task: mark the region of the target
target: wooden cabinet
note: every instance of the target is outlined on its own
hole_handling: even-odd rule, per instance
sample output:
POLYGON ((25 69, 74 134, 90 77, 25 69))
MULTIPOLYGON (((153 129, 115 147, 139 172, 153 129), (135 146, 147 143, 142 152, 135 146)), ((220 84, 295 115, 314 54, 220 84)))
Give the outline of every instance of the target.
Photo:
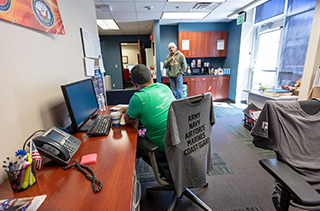
POLYGON ((186 58, 198 57, 198 55, 200 55, 202 50, 199 46, 199 44, 202 44, 203 40, 202 34, 201 33, 193 32, 179 32, 179 51, 183 53, 184 54, 186 58), (186 47, 182 48, 182 46, 183 45, 186 47), (187 50, 182 50, 185 49, 187 50))
POLYGON ((229 86, 229 82, 230 76, 219 76, 217 77, 211 77, 210 84, 210 90, 212 94, 214 102, 215 101, 228 100, 229 86))
POLYGON ((179 42, 179 50, 184 54, 186 58, 205 57, 226 57, 227 53, 228 31, 186 31, 188 32, 182 31, 184 32, 179 32, 178 38, 179 42))
MULTIPOLYGON (((222 76, 209 76, 187 77, 183 77, 183 80, 184 84, 187 84, 188 90, 188 96, 192 96, 197 95, 202 93, 211 92, 214 101, 221 101, 226 100, 228 99, 229 87, 229 82, 230 76, 228 75, 224 75, 222 76)), ((170 86, 169 78, 162 78, 162 83, 166 84, 170 86)))
POLYGON ((190 77, 187 84, 188 88, 188 96, 193 96, 202 93, 208 92, 208 84, 209 78, 207 77, 190 77))

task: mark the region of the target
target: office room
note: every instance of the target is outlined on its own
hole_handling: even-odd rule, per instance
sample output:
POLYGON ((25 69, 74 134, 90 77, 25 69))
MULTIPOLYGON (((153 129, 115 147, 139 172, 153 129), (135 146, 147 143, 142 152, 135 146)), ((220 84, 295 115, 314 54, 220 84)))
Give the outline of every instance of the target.
MULTIPOLYGON (((5 162, 9 156, 14 161, 16 151, 22 149, 25 142, 32 134, 39 130, 46 131, 53 126, 60 127, 67 127, 71 121, 60 86, 87 78, 84 57, 83 45, 80 30, 82 28, 100 38, 102 59, 106 75, 111 77, 111 90, 124 90, 122 69, 125 61, 121 52, 121 43, 137 42, 138 38, 143 41, 145 48, 152 48, 154 52, 154 70, 156 82, 162 82, 161 64, 169 53, 168 44, 174 41, 180 51, 178 32, 195 31, 228 31, 227 56, 222 58, 190 57, 185 58, 189 66, 194 58, 213 64, 215 69, 221 67, 230 68, 228 94, 227 100, 215 101, 213 105, 242 105, 237 111, 242 111, 248 104, 248 93, 242 90, 253 89, 254 83, 250 63, 254 45, 253 21, 254 9, 247 10, 247 21, 237 26, 237 17, 226 22, 187 22, 161 24, 160 16, 151 24, 151 31, 132 34, 109 32, 102 32, 95 22, 101 12, 100 5, 112 5, 115 1, 72 0, 66 1, 57 0, 59 10, 65 33, 61 34, 48 33, 14 23, 0 18, 1 38, 0 68, 2 73, 0 86, 1 114, 2 118, 0 158, 5 162)), ((83 141, 75 158, 79 161, 84 154, 98 153, 97 164, 87 164, 94 170, 96 178, 104 183, 99 193, 92 192, 92 185, 81 172, 73 168, 64 170, 55 164, 36 171, 37 182, 27 190, 15 192, 10 188, 6 171, 0 171, 0 200, 47 195, 38 210, 79 210, 86 206, 96 210, 166 210, 170 203, 172 191, 164 192, 154 191, 150 197, 145 187, 157 185, 156 180, 141 182, 141 197, 136 209, 134 204, 133 191, 136 190, 134 180, 136 137, 136 130, 125 125, 118 140, 119 129, 112 127, 108 137, 101 139, 88 137, 81 133, 75 136, 83 141), (113 155, 123 163, 120 167, 110 161, 113 155), (126 158, 117 149, 125 145, 126 158)), ((258 164, 263 157, 250 148, 224 126, 243 123, 243 112, 241 115, 220 117, 216 116, 216 121, 212 128, 211 145, 216 154, 229 168, 230 172, 207 176, 208 187, 190 190, 213 210, 275 210, 271 197, 274 179, 258 164)), ((298 100, 307 100, 320 62, 320 24, 313 21, 310 27, 310 37, 305 52, 305 63, 300 67, 303 71, 298 100)), ((150 11, 145 6, 169 3, 165 0, 153 1, 119 1, 118 4, 129 4, 138 5, 148 12, 158 9, 154 6, 150 11)), ((184 195, 176 205, 176 210, 202 210, 184 195)), ((320 15, 320 2, 316 1, 315 5, 307 10, 314 12, 313 20, 318 20, 320 15)), ((248 1, 227 14, 233 13, 252 2, 267 2, 265 1, 248 1)), ((16 1, 7 1, 3 4, 12 6, 16 1)), ((230 0, 225 2, 237 4, 230 0)), ((289 210, 300 210, 295 207, 289 210)), ((35 134, 40 136, 42 131, 35 134)), ((0 16, 4 14, 0 9, 0 16)), ((112 18, 112 11, 108 13, 112 18)), ((117 12, 114 6, 113 13, 117 12)), ((120 18, 118 25, 122 23, 120 18)))

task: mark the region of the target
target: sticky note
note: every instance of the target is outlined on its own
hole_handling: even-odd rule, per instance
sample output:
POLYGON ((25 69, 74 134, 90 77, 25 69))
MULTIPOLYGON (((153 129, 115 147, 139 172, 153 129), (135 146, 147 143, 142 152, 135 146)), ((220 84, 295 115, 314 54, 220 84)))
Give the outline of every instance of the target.
POLYGON ((97 158, 97 154, 95 153, 91 154, 90 154, 82 156, 80 163, 81 164, 85 164, 96 163, 97 158))

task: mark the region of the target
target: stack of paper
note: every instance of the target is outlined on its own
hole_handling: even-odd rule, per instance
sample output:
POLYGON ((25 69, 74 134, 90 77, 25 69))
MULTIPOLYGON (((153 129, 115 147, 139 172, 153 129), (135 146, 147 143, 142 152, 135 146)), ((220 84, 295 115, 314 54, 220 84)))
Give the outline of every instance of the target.
POLYGON ((270 96, 274 97, 285 96, 291 96, 292 94, 293 93, 289 90, 283 89, 268 89, 264 91, 264 94, 270 96))

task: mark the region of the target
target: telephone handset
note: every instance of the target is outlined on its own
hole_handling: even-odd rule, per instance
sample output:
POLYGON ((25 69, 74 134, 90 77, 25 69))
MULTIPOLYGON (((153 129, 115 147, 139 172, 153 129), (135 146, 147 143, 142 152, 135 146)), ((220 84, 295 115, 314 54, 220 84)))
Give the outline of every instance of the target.
POLYGON ((41 154, 51 159, 61 165, 64 166, 68 165, 73 156, 81 145, 81 140, 80 140, 64 131, 57 128, 53 126, 41 136, 34 138, 33 141, 37 148, 40 154, 41 154))

